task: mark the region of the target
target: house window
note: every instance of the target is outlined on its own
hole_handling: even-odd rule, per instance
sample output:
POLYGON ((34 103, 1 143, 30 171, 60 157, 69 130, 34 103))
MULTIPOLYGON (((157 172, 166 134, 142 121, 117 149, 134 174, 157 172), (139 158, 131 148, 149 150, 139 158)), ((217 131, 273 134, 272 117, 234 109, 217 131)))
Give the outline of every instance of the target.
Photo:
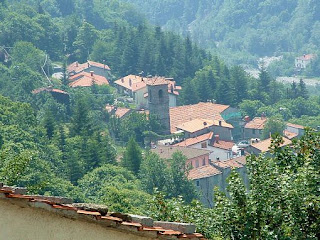
POLYGON ((200 181, 198 180, 196 180, 196 186, 199 187, 200 185, 200 181))
POLYGON ((202 144, 201 142, 201 148, 207 148, 207 142, 203 142, 202 144))
POLYGON ((206 160, 207 159, 203 158, 203 165, 202 163, 203 167, 206 163, 206 160))
POLYGON ((196 160, 196 168, 199 167, 199 160, 196 160))
POLYGON ((255 129, 252 129, 252 134, 255 134, 255 129))

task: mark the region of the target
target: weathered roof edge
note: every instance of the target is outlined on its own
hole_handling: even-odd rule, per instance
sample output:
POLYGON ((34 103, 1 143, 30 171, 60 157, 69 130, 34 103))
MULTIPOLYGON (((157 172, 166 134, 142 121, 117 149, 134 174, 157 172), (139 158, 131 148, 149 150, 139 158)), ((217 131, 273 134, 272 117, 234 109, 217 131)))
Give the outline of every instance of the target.
POLYGON ((196 233, 191 233, 190 230, 194 232, 195 227, 191 224, 180 223, 154 222, 151 227, 150 220, 153 222, 151 218, 141 216, 122 214, 117 214, 111 213, 103 216, 99 211, 82 210, 84 208, 74 207, 77 205, 67 204, 63 204, 64 201, 53 201, 56 199, 60 197, 33 196, 24 194, 25 190, 23 189, 4 186, 0 182, 0 199, 6 199, 13 203, 18 203, 15 201, 19 200, 19 204, 22 204, 27 207, 43 209, 52 213, 72 219, 91 222, 98 224, 104 227, 116 229, 122 232, 129 232, 141 236, 158 239, 176 239, 180 238, 185 239, 205 239, 202 234, 196 233), (173 228, 168 230, 167 227, 173 228), (148 222, 145 222, 147 218, 148 222))

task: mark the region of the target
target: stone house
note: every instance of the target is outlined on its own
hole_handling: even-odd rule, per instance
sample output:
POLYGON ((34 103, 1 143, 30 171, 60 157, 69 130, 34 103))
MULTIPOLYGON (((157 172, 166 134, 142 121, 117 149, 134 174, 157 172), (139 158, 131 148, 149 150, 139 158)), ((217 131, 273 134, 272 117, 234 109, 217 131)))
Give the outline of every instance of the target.
POLYGON ((109 85, 109 82, 106 77, 102 76, 97 74, 92 71, 90 73, 86 72, 83 71, 83 72, 78 73, 69 77, 69 86, 72 87, 90 87, 94 84, 99 85, 109 85))
POLYGON ((310 64, 313 59, 317 57, 316 56, 315 54, 305 54, 302 56, 296 57, 295 60, 295 68, 299 71, 306 68, 308 64, 310 64))
POLYGON ((4 186, 0 182, 0 224, 1 228, 0 235, 0 239, 20 240, 24 239, 43 240, 71 240, 75 239, 79 240, 98 239, 131 240, 164 239, 203 239, 203 235, 194 232, 196 227, 192 224, 156 221, 147 217, 128 214, 114 213, 110 213, 105 206, 90 204, 72 204, 71 200, 58 197, 35 196, 27 195, 14 188, 4 186))
POLYGON ((243 139, 247 139, 256 138, 261 139, 262 133, 265 125, 267 121, 267 118, 263 116, 259 117, 256 117, 250 121, 249 121, 244 125, 243 134, 243 139))
POLYGON ((232 170, 237 171, 240 175, 245 185, 248 189, 249 184, 246 167, 246 156, 242 156, 236 158, 225 161, 218 161, 213 163, 209 165, 202 166, 198 168, 191 169, 189 173, 188 178, 194 181, 194 183, 200 194, 200 201, 206 206, 212 208, 214 205, 213 197, 214 193, 214 188, 216 187, 227 194, 227 180, 232 170))
POLYGON ((305 127, 301 125, 289 123, 287 123, 286 126, 285 132, 287 132, 287 134, 292 133, 291 136, 298 137, 300 137, 304 135, 305 133, 304 127, 305 129, 305 127))
MULTIPOLYGON (((258 155, 261 153, 266 153, 267 157, 268 156, 272 155, 270 154, 271 140, 273 139, 269 138, 264 140, 263 140, 259 142, 252 143, 252 144, 248 146, 247 151, 248 152, 252 154, 258 155)), ((285 137, 282 137, 283 141, 283 142, 280 146, 280 147, 284 147, 289 145, 293 142, 291 140, 285 137)))
POLYGON ((185 140, 174 145, 175 146, 179 146, 192 148, 201 149, 206 149, 210 151, 210 153, 209 157, 211 161, 222 160, 226 160, 234 157, 234 155, 232 151, 232 147, 234 146, 234 142, 221 140, 219 135, 214 135, 213 131, 193 138, 189 138, 185 140))
POLYGON ((70 77, 79 73, 84 72, 89 73, 94 72, 94 74, 107 78, 111 77, 111 70, 108 65, 104 64, 105 63, 100 63, 88 60, 87 62, 81 64, 77 62, 71 63, 67 68, 67 72, 69 76, 70 77))

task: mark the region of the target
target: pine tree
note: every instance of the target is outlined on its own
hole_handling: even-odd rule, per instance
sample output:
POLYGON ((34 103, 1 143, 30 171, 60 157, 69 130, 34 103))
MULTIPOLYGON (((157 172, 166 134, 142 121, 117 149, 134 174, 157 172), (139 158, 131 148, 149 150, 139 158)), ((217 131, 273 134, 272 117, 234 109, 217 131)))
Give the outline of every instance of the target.
POLYGON ((271 81, 271 78, 268 73, 264 68, 262 68, 259 74, 259 91, 262 92, 267 92, 268 94, 269 89, 269 85, 271 81))
POLYGON ((55 126, 55 120, 53 114, 51 110, 47 110, 45 113, 45 115, 43 121, 43 126, 45 127, 48 138, 51 139, 53 137, 55 126))
POLYGON ((200 101, 197 90, 194 84, 190 79, 186 79, 182 89, 182 96, 183 102, 185 105, 198 103, 200 101))
POLYGON ((308 97, 308 90, 307 90, 305 82, 304 83, 303 79, 300 79, 298 87, 299 95, 300 96, 305 99, 309 98, 308 97))
POLYGON ((126 168, 131 171, 137 175, 139 171, 141 162, 142 162, 142 155, 141 150, 139 146, 135 140, 131 137, 127 145, 121 162, 122 166, 126 168))

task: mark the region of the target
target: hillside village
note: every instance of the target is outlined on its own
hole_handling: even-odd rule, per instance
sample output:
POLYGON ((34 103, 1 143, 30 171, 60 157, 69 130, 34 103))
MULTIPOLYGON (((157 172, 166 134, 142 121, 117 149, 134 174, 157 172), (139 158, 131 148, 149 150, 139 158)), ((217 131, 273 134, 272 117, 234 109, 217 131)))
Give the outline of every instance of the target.
POLYGON ((114 0, 110 1, 80 0, 2 0, 0 4, 0 224, 0 239, 66 240, 111 239, 216 239, 278 239, 295 240, 320 238, 319 156, 320 152, 320 51, 320 2, 313 0, 208 1, 170 0, 114 0))
MULTIPOLYGON (((164 159, 170 159, 175 152, 181 152, 186 158, 186 165, 191 167, 188 177, 195 185, 201 194, 201 202, 208 207, 213 207, 213 188, 217 187, 226 193, 227 179, 230 174, 231 170, 237 170, 243 179, 244 183, 248 186, 248 177, 246 171, 246 156, 250 154, 258 155, 262 153, 268 154, 271 146, 271 132, 269 138, 263 139, 261 134, 268 119, 265 115, 251 119, 247 116, 242 117, 239 109, 227 105, 217 104, 209 101, 190 105, 178 106, 177 97, 182 89, 172 78, 154 76, 128 75, 112 82, 108 79, 112 78, 112 72, 108 64, 89 61, 82 63, 74 62, 67 67, 67 73, 70 87, 91 87, 95 85, 112 85, 118 92, 120 100, 131 104, 131 108, 121 107, 107 104, 105 108, 112 118, 124 119, 134 112, 142 113, 155 116, 161 125, 161 129, 158 133, 165 137, 150 143, 151 151, 157 154, 164 159), (165 138, 169 134, 171 138, 165 138)), ((289 146, 294 138, 298 138, 304 135, 304 126, 290 123, 286 123, 286 127, 283 131, 283 142, 280 147, 289 146)))

